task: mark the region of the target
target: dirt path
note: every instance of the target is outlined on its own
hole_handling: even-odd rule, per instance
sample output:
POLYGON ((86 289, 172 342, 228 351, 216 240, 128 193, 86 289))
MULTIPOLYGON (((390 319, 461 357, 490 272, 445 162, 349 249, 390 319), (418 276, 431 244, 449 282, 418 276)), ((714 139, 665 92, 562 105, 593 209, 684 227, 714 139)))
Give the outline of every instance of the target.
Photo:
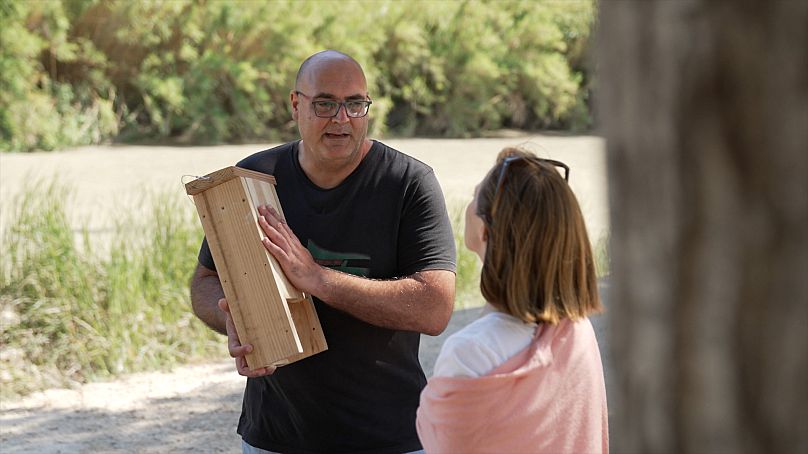
POLYGON ((129 375, 115 381, 88 384, 74 390, 50 390, 32 395, 21 401, 0 403, 0 450, 4 453, 79 453, 97 452, 122 453, 210 452, 238 452, 239 438, 234 432, 240 409, 243 381, 235 372, 230 361, 211 364, 180 367, 170 373, 148 373, 129 375))
MULTIPOLYGON (((0 403, 0 453, 79 453, 96 452, 115 453, 240 452, 240 439, 235 431, 240 411, 245 379, 235 373, 232 362, 228 360, 209 364, 182 366, 169 373, 144 373, 128 375, 114 381, 87 384, 73 390, 56 389, 34 394, 22 400, 0 403)), ((456 311, 447 330, 437 337, 423 335, 420 356, 425 372, 429 376, 441 344, 446 337, 476 317, 479 309, 456 311)))
MULTIPOLYGON (((0 403, 0 453, 74 453, 97 452, 123 453, 204 452, 240 452, 235 427, 240 409, 243 381, 233 370, 229 360, 210 364, 183 366, 169 373, 149 373, 129 375, 114 381, 88 384, 72 390, 50 390, 19 400, 0 403)), ((56 153, 0 154, 0 226, 10 222, 9 203, 26 182, 47 181, 55 175, 74 189, 73 203, 68 212, 95 232, 102 232, 110 228, 115 217, 124 210, 137 210, 140 193, 150 189, 167 189, 178 197, 185 197, 181 183, 182 175, 201 175, 232 164, 252 152, 267 148, 269 144, 180 148, 131 146, 90 147, 56 153)), ((603 140, 593 136, 564 137, 536 135, 507 139, 438 140, 416 139, 383 141, 433 166, 450 205, 460 205, 470 200, 473 188, 492 164, 496 154, 503 146, 527 143, 542 156, 562 160, 571 166, 571 185, 580 201, 592 240, 596 241, 606 230, 609 222, 603 140)), ((421 360, 428 375, 444 338, 475 317, 476 309, 455 312, 449 327, 440 337, 422 336, 421 360)))
MULTIPOLYGON (((244 379, 235 373, 230 360, 208 364, 183 366, 169 373, 145 373, 128 375, 114 381, 87 384, 73 390, 56 389, 34 394, 24 399, 12 402, 0 402, 0 453, 60 453, 64 454, 95 453, 240 453, 240 438, 235 432, 243 394, 244 379)), ((427 376, 431 375, 434 363, 444 339, 478 316, 478 308, 455 311, 446 331, 437 337, 422 335, 419 356, 427 376)), ((593 321, 604 361, 608 395, 611 389, 606 317, 594 317, 593 321)))

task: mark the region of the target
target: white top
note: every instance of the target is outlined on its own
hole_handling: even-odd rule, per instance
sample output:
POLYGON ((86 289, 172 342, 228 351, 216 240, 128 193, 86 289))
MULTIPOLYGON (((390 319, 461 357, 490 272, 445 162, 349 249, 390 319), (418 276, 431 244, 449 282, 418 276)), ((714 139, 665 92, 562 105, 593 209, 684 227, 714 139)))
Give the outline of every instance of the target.
POLYGON ((452 377, 477 377, 485 375, 528 346, 533 338, 537 325, 533 323, 526 323, 510 315, 495 310, 482 316, 446 339, 435 363, 433 376, 452 377))

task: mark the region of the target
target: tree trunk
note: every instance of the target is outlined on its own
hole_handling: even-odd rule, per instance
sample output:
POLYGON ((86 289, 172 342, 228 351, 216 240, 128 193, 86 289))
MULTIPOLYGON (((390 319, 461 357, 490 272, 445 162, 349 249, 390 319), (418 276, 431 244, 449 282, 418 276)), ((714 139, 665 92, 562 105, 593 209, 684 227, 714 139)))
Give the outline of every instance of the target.
POLYGON ((808 1, 710 0, 631 1, 604 0, 600 1, 598 69, 599 121, 607 141, 612 229, 612 290, 610 304, 612 363, 610 403, 612 450, 618 453, 698 452, 713 453, 808 453, 808 1))

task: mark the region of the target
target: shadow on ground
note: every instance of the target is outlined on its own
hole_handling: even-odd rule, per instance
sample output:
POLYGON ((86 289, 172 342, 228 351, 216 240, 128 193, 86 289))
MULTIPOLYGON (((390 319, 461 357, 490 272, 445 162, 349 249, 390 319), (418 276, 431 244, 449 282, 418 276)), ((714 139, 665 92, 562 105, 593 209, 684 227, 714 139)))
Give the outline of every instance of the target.
POLYGON ((241 382, 236 382, 235 386, 209 385, 196 389, 191 393, 165 398, 149 399, 135 409, 120 411, 97 409, 48 409, 26 408, 4 410, 0 440, 0 452, 7 453, 158 453, 207 452, 214 453, 239 452, 240 440, 234 429, 240 413, 242 390, 241 382))

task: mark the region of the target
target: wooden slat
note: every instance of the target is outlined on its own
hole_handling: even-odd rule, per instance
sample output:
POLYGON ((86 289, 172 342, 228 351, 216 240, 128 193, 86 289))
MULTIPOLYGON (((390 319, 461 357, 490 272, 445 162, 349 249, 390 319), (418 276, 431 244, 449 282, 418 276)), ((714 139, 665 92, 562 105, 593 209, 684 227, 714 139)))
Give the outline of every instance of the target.
POLYGON ((185 186, 187 195, 194 195, 238 177, 243 177, 261 181, 265 181, 274 185, 276 182, 275 178, 271 175, 234 166, 230 166, 216 171, 202 177, 189 182, 185 186))
MULTIPOLYGON (((305 295, 294 287, 288 280, 273 257, 269 254, 277 278, 276 282, 284 282, 286 291, 285 295, 299 337, 303 348, 303 352, 288 358, 289 362, 294 362, 327 349, 327 344, 316 313, 315 307, 310 295, 305 295)), ((286 218, 273 185, 267 184, 266 182, 245 178, 247 184, 256 206, 265 205, 273 206, 283 218, 286 218)))
MULTIPOLYGON (((272 207, 282 215, 282 210, 274 189, 273 185, 267 182, 248 178, 242 178, 245 187, 245 191, 249 193, 255 207, 254 214, 257 220, 258 216, 257 207, 263 205, 267 205, 272 207)), ((291 284, 283 273, 280 266, 272 255, 268 253, 268 259, 270 262, 270 267, 279 286, 282 296, 287 300, 298 300, 304 298, 303 294, 291 284)), ((259 234, 261 238, 266 237, 259 227, 259 234)))

